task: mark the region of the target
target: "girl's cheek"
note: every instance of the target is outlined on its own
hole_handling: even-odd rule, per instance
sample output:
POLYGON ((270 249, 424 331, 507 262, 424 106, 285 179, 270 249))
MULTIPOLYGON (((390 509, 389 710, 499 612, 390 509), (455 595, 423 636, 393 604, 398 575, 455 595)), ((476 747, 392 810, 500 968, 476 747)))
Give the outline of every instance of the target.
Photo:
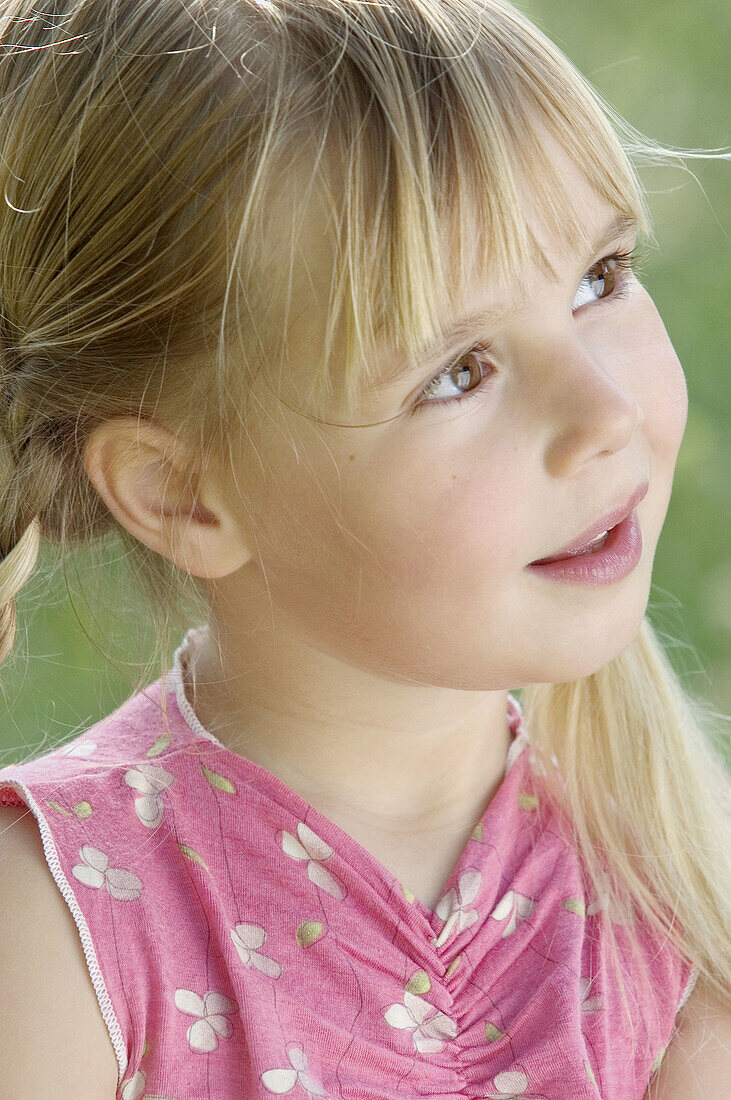
POLYGON ((688 394, 685 376, 677 356, 673 353, 675 368, 672 374, 671 383, 675 383, 669 388, 669 397, 670 403, 669 414, 673 430, 671 434, 674 441, 674 454, 676 458, 680 447, 687 423, 688 409, 688 394))
POLYGON ((378 529, 371 532, 378 547, 378 559, 387 562, 395 582, 413 592, 430 589, 435 593, 476 585, 479 577, 482 583, 489 583, 491 577, 502 577, 514 564, 516 549, 515 494, 510 492, 510 482, 500 478, 488 465, 476 476, 474 469, 462 467, 448 468, 436 462, 415 491, 408 492, 392 484, 393 495, 380 496, 378 529))
POLYGON ((650 299, 655 318, 653 329, 654 338, 648 343, 639 366, 642 392, 638 395, 645 417, 643 428, 654 453, 659 459, 674 464, 685 432, 688 413, 688 394, 685 376, 680 362, 660 316, 650 299))

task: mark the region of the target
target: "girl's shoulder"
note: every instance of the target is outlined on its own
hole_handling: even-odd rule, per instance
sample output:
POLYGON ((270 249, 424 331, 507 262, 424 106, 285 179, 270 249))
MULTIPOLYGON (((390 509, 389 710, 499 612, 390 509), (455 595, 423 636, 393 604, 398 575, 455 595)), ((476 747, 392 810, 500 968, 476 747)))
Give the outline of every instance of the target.
POLYGON ((4 994, 0 1004, 0 1063, 3 1067, 3 1083, 8 1095, 23 1097, 47 1095, 115 1095, 119 1079, 117 1058, 92 984, 77 926, 49 870, 36 818, 25 806, 5 806, 0 809, 0 927, 0 970, 4 977, 4 994))

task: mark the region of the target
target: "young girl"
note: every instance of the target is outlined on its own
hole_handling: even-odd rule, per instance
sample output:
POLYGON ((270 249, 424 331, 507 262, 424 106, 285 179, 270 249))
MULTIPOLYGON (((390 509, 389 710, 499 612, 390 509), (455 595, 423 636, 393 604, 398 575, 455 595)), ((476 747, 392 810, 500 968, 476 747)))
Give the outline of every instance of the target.
POLYGON ((731 872, 727 848, 728 778, 644 616, 687 409, 683 372, 652 300, 632 270, 640 242, 653 240, 648 206, 631 157, 671 161, 677 154, 638 137, 538 29, 505 0, 140 0, 66 0, 41 14, 26 0, 11 0, 0 15, 2 354, 0 657, 10 653, 16 628, 13 600, 34 570, 41 537, 63 548, 118 533, 158 628, 161 676, 65 746, 2 769, 0 1062, 5 1096, 190 1100, 274 1097, 625 1100, 720 1097, 730 1068, 731 872), (169 667, 169 622, 193 606, 189 625, 169 667))

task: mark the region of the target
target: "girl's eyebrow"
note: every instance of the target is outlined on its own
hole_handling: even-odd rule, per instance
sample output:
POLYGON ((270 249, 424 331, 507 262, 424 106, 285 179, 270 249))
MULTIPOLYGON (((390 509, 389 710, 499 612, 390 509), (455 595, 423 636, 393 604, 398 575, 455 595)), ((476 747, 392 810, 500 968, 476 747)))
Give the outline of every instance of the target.
MULTIPOLYGON (((480 327, 489 327, 506 314, 511 307, 494 307, 475 312, 455 320, 445 332, 443 339, 420 350, 418 363, 414 364, 407 359, 398 360, 395 369, 387 373, 377 384, 376 389, 397 384, 414 370, 421 372, 433 362, 443 357, 462 339, 468 339, 473 332, 480 327)), ((626 213, 618 213, 600 231, 583 263, 589 264, 594 256, 618 238, 630 232, 637 232, 639 228, 636 218, 626 213)))

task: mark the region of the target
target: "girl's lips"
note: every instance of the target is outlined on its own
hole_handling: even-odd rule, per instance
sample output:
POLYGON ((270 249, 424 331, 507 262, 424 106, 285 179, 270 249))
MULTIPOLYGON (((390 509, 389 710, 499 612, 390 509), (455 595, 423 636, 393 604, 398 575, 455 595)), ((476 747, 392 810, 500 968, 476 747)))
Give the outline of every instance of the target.
POLYGON ((535 562, 526 567, 533 573, 550 580, 589 586, 600 586, 610 584, 622 579, 634 570, 642 556, 642 536, 636 511, 633 507, 629 515, 609 531, 606 541, 599 549, 589 553, 581 553, 551 561, 535 562))
POLYGON ((589 528, 575 540, 567 546, 551 555, 542 558, 530 563, 532 565, 542 564, 568 556, 577 550, 581 550, 598 536, 609 530, 625 518, 647 494, 649 487, 649 481, 645 481, 638 486, 624 505, 605 513, 589 528))

